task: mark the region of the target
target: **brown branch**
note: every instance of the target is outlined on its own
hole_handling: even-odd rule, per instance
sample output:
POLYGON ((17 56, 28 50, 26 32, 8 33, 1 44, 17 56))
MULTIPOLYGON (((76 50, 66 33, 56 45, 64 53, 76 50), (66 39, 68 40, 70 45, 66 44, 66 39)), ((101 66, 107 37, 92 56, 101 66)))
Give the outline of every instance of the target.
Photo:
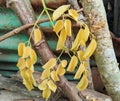
MULTIPOLYGON (((29 24, 26 24, 15 29, 11 31, 0 37, 0 42, 12 36, 17 34, 22 31, 33 26, 35 24, 33 23, 29 24)), ((38 24, 49 21, 49 19, 45 18, 47 19, 42 19, 38 21, 38 24)))

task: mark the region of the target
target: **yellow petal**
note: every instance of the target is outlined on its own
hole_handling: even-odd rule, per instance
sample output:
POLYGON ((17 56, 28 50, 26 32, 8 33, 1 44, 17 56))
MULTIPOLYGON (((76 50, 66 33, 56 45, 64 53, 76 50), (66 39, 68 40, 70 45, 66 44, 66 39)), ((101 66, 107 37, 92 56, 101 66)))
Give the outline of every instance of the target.
POLYGON ((55 81, 59 81, 59 78, 56 71, 52 71, 51 74, 51 78, 55 81))
POLYGON ((86 69, 84 65, 81 63, 74 77, 74 79, 79 79, 80 78, 82 74, 85 70, 86 69))
POLYGON ((45 90, 47 87, 48 79, 43 80, 45 81, 41 81, 43 82, 39 84, 38 87, 40 90, 45 90))
POLYGON ((55 33, 57 34, 62 30, 64 22, 63 24, 63 20, 58 20, 55 24, 53 31, 57 32, 55 33))
POLYGON ((34 88, 31 82, 24 80, 23 83, 30 92, 33 88, 34 88))
POLYGON ((63 66, 61 65, 63 64, 59 64, 57 70, 56 69, 57 74, 61 76, 65 74, 65 70, 63 66))
POLYGON ((71 21, 69 20, 65 20, 64 24, 66 33, 68 36, 71 36, 71 21))
POLYGON ((64 46, 66 39, 66 33, 65 29, 62 29, 61 33, 60 34, 59 40, 58 41, 56 50, 60 50, 64 48, 64 46))
POLYGON ((81 50, 80 49, 77 53, 78 57, 80 61, 83 61, 85 59, 83 58, 84 52, 81 50))
POLYGON ((34 67, 33 64, 30 68, 30 69, 32 72, 33 74, 34 70, 34 67))
POLYGON ((70 7, 70 5, 63 5, 59 7, 53 12, 53 20, 55 20, 59 18, 63 13, 64 15, 64 12, 68 10, 70 7))
POLYGON ((97 46, 96 40, 94 39, 92 39, 90 43, 86 49, 84 53, 83 58, 88 59, 94 52, 97 46))
POLYGON ((30 54, 31 62, 32 60, 33 64, 35 64, 37 60, 37 56, 35 51, 32 49, 31 48, 30 54))
POLYGON ((43 98, 47 99, 45 100, 47 101, 51 94, 51 91, 48 86, 45 90, 43 90, 42 94, 43 98))
POLYGON ((24 69, 25 67, 25 60, 23 58, 19 58, 17 65, 17 68, 18 66, 20 70, 24 69))
POLYGON ((33 65, 31 60, 32 59, 28 58, 26 60, 26 67, 29 68, 33 65))
POLYGON ((41 32, 39 28, 36 28, 34 31, 34 40, 35 44, 39 42, 42 38, 42 36, 41 32))
POLYGON ((55 94, 57 87, 53 81, 51 80, 49 80, 47 84, 48 84, 49 89, 53 91, 55 94))
POLYGON ((20 73, 24 81, 30 80, 29 79, 29 78, 27 74, 27 69, 25 68, 21 70, 20 73))
POLYGON ((41 79, 43 80, 50 77, 50 69, 46 69, 42 72, 41 79))
POLYGON ((85 43, 88 39, 89 35, 90 32, 89 29, 87 25, 85 25, 83 31, 84 29, 83 34, 83 38, 82 38, 84 41, 85 43))
POLYGON ((86 68, 89 66, 88 62, 86 61, 84 61, 83 64, 86 68))
POLYGON ((85 30, 81 29, 80 29, 72 45, 71 51, 72 50, 76 50, 74 51, 78 50, 80 43, 81 40, 83 36, 83 31, 85 30))
POLYGON ((30 54, 31 48, 28 46, 24 48, 23 54, 23 58, 27 58, 30 54))
POLYGON ((24 43, 19 43, 18 48, 18 55, 21 56, 23 55, 23 53, 25 45, 24 43))
POLYGON ((34 78, 31 70, 29 69, 27 69, 26 73, 29 79, 27 80, 30 82, 35 86, 36 86, 36 82, 34 78))
POLYGON ((86 75, 83 75, 83 76, 80 81, 77 85, 77 89, 81 91, 85 90, 87 88, 88 84, 88 79, 86 75))
POLYGON ((72 56, 72 57, 68 66, 67 71, 72 72, 73 72, 78 63, 78 60, 76 56, 72 56))
POLYGON ((76 10, 72 9, 71 8, 68 12, 71 17, 76 21, 78 20, 79 15, 76 10))
POLYGON ((44 69, 49 69, 53 68, 56 64, 57 62, 56 58, 52 58, 44 65, 43 66, 44 69))
POLYGON ((67 66, 67 60, 62 60, 61 63, 62 66, 65 67, 67 66))

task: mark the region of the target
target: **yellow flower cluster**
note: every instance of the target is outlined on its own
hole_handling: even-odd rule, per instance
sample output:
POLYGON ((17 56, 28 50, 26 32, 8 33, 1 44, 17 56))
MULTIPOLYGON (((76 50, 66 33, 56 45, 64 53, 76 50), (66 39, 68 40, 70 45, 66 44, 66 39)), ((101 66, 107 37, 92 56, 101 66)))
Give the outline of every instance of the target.
POLYGON ((54 70, 54 68, 57 63, 57 62, 56 58, 51 58, 46 64, 42 66, 44 70, 42 73, 41 78, 43 80, 38 86, 39 89, 42 90, 43 90, 42 96, 47 100, 51 94, 51 91, 55 92, 57 88, 56 84, 54 83, 57 81, 59 81, 59 76, 61 76, 65 74, 65 70, 64 67, 66 67, 67 63, 67 61, 66 60, 62 60, 60 64, 58 66, 57 70, 54 70))
POLYGON ((35 81, 33 76, 34 68, 34 64, 35 64, 37 60, 37 56, 34 50, 29 46, 25 46, 25 44, 23 43, 19 43, 18 48, 18 54, 20 57, 17 64, 18 69, 19 67, 20 73, 23 79, 23 83, 26 87, 28 90, 32 90, 34 88, 33 85, 36 86, 36 81, 35 81))

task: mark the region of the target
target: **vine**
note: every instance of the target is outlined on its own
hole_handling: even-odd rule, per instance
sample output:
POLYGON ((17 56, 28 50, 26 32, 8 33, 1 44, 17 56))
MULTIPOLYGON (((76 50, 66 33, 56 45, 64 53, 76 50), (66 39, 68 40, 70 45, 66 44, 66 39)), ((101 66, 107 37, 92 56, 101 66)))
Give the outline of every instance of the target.
POLYGON ((46 7, 44 0, 42 0, 43 7, 43 11, 40 14, 37 20, 34 24, 33 29, 27 42, 25 43, 19 43, 18 48, 18 54, 20 57, 18 61, 17 65, 20 71, 20 73, 23 79, 23 83, 26 87, 28 90, 32 90, 34 87, 35 86, 42 90, 42 95, 47 101, 51 94, 51 92, 56 92, 57 87, 56 84, 60 79, 59 80, 59 76, 63 76, 66 72, 74 72, 75 68, 79 67, 78 68, 74 77, 74 79, 78 79, 80 80, 76 87, 81 91, 87 88, 88 84, 88 76, 89 72, 87 69, 88 65, 87 60, 94 52, 96 48, 97 44, 95 38, 91 33, 87 25, 83 22, 78 21, 78 18, 79 16, 76 10, 70 8, 70 5, 63 5, 56 9, 57 10, 53 10, 51 9, 46 7), (41 78, 42 82, 39 84, 36 83, 33 76, 34 68, 34 64, 35 64, 37 60, 37 56, 35 52, 32 48, 30 41, 31 37, 34 37, 34 44, 36 44, 42 40, 42 35, 38 25, 37 24, 39 19, 40 19, 44 12, 46 13, 50 21, 53 28, 53 30, 56 34, 58 38, 57 46, 56 47, 56 51, 61 51, 60 55, 56 58, 52 58, 45 64, 41 67, 44 69, 40 78, 41 78), (72 21, 73 21, 80 24, 80 28, 74 41, 72 44, 71 48, 67 48, 65 45, 65 44, 67 37, 72 37, 72 21), (63 51, 67 51, 67 52, 70 57, 71 58, 69 62, 68 61, 64 59, 62 60, 60 59, 62 54, 65 52, 63 51), (85 51, 81 50, 81 48, 85 47, 88 40, 89 38, 90 40, 90 42, 85 51), (51 17, 48 11, 49 10, 53 11, 53 16, 51 17), (55 69, 53 68, 57 65, 58 66, 57 69, 55 69), (53 21, 56 20, 56 22, 54 26, 53 21), (64 17, 67 13, 68 17, 64 17), (72 56, 70 53, 71 51, 73 54, 72 56))

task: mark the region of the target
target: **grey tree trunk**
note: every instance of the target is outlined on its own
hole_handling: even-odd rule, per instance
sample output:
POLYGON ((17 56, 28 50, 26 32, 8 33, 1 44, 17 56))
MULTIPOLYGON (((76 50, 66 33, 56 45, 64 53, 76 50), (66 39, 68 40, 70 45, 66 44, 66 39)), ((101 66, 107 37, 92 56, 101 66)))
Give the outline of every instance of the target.
POLYGON ((117 63, 115 55, 111 38, 106 18, 106 15, 103 4, 103 0, 81 0, 85 14, 88 19, 89 24, 92 32, 96 37, 97 43, 98 45, 95 54, 94 54, 97 65, 103 82, 109 95, 112 97, 113 101, 119 101, 120 97, 120 72, 118 67, 118 63, 117 63))

